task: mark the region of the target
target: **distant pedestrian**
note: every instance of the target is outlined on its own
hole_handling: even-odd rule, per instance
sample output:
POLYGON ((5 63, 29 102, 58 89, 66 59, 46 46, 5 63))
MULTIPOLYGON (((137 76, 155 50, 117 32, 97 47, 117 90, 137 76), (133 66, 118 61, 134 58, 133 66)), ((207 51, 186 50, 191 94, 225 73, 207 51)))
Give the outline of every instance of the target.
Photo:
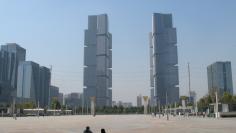
POLYGON ((90 127, 88 125, 84 131, 84 133, 92 133, 92 131, 90 131, 90 127))
POLYGON ((106 133, 105 130, 106 129, 101 129, 101 133, 106 133))

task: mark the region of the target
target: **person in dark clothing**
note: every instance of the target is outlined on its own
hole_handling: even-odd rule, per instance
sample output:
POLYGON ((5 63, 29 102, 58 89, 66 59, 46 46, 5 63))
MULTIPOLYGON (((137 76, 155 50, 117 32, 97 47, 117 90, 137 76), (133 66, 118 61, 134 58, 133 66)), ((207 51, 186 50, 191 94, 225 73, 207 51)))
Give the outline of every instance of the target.
POLYGON ((106 129, 101 129, 101 133, 106 133, 105 130, 106 129))
POLYGON ((90 131, 90 127, 88 126, 87 126, 85 131, 84 129, 84 133, 92 133, 92 131, 90 131))

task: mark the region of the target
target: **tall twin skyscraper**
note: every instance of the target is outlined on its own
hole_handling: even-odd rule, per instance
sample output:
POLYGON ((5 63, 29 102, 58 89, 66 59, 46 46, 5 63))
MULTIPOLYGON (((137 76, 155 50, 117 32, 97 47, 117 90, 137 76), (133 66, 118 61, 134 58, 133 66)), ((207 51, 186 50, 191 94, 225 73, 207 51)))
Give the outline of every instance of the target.
POLYGON ((112 90, 110 89, 112 86, 112 49, 112 36, 110 32, 109 34, 108 21, 108 17, 105 13, 101 15, 97 15, 89 16, 88 19, 88 28, 85 32, 84 46, 84 104, 86 105, 90 105, 90 99, 91 97, 95 97, 96 101, 96 107, 111 106, 112 104, 112 90))
POLYGON ((176 28, 173 27, 172 20, 172 15, 170 14, 166 14, 154 13, 152 17, 152 31, 149 35, 150 43, 149 41, 150 47, 150 66, 151 92, 155 93, 154 94, 150 94, 155 96, 155 101, 160 102, 160 105, 171 104, 179 101, 179 89, 178 66, 177 45, 176 28))
MULTIPOLYGON (((110 89, 112 86, 112 50, 112 36, 109 32, 108 27, 108 17, 105 13, 101 15, 88 16, 88 28, 85 32, 84 49, 84 104, 90 105, 90 98, 95 96, 96 100, 96 106, 100 107, 107 106, 111 106, 112 100, 112 90, 110 89)), ((151 87, 153 92, 152 97, 154 97, 163 105, 171 103, 178 102, 179 96, 179 91, 178 66, 177 47, 176 30, 172 24, 172 14, 164 14, 154 13, 152 23, 152 31, 149 36, 150 38, 150 64, 151 87)))

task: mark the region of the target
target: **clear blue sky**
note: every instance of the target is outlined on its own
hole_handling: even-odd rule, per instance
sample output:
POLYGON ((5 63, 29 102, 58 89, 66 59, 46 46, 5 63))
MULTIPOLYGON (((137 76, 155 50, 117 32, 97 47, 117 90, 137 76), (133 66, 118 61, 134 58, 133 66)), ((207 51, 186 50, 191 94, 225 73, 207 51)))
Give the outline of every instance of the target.
POLYGON ((31 60, 46 66, 53 65, 52 78, 53 85, 59 86, 61 91, 65 93, 74 92, 82 92, 83 88, 83 55, 84 31, 87 27, 87 15, 93 15, 107 13, 109 17, 110 31, 113 35, 113 96, 114 100, 130 101, 136 104, 136 96, 140 93, 144 95, 149 95, 149 59, 148 34, 151 30, 151 21, 152 13, 156 12, 165 13, 172 13, 174 25, 177 29, 179 63, 180 91, 181 95, 187 94, 188 81, 187 70, 187 62, 190 62, 191 68, 192 89, 196 91, 199 97, 207 93, 207 79, 206 66, 216 61, 223 61, 227 60, 232 62, 232 66, 234 86, 236 82, 236 25, 236 1, 232 0, 96 0, 86 0, 82 1, 78 0, 0 0, 0 43, 15 42, 27 49, 27 60, 31 60))

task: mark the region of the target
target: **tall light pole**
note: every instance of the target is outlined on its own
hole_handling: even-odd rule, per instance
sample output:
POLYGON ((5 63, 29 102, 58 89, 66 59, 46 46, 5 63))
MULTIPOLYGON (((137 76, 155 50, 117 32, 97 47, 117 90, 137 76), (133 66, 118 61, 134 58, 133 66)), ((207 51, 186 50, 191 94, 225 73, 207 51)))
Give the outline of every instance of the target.
POLYGON ((189 85, 189 100, 191 97, 191 86, 190 73, 190 63, 188 63, 188 73, 189 85))
MULTIPOLYGON (((48 92, 49 90, 48 95, 49 93, 48 98, 48 108, 50 109, 51 100, 50 96, 51 98, 50 90, 50 86, 49 88, 48 92)), ((50 80, 50 84, 51 86, 52 78, 52 65, 50 65, 50 74, 51 72, 50 80)))
POLYGON ((15 98, 13 98, 13 104, 12 111, 13 119, 17 120, 16 119, 15 108, 15 98))
POLYGON ((148 96, 143 96, 144 102, 144 114, 147 115, 148 111, 148 106, 147 108, 148 104, 148 96))
POLYGON ((88 102, 85 103, 87 103, 86 106, 86 113, 88 116, 88 102))
POLYGON ((37 115, 39 119, 39 99, 38 101, 38 110, 37 110, 38 112, 37 115))
POLYGON ((96 98, 97 97, 90 97, 91 102, 91 106, 90 111, 91 109, 91 115, 95 116, 95 112, 96 114, 95 109, 96 104, 95 106, 96 98))
POLYGON ((218 95, 216 90, 215 94, 216 98, 216 106, 215 110, 216 108, 215 115, 217 119, 219 117, 218 108, 218 95))
POLYGON ((159 107, 158 105, 159 113, 159 119, 160 117, 161 109, 160 105, 161 106, 160 104, 160 100, 158 100, 159 107))
POLYGON ((167 95, 168 97, 167 92, 166 90, 166 110, 167 120, 169 120, 168 112, 167 108, 168 110, 168 103, 167 105, 168 101, 167 95))
POLYGON ((66 105, 66 116, 68 111, 67 108, 67 103, 66 105))
POLYGON ((84 97, 84 93, 82 96, 82 116, 84 113, 84 106, 85 102, 84 97))

